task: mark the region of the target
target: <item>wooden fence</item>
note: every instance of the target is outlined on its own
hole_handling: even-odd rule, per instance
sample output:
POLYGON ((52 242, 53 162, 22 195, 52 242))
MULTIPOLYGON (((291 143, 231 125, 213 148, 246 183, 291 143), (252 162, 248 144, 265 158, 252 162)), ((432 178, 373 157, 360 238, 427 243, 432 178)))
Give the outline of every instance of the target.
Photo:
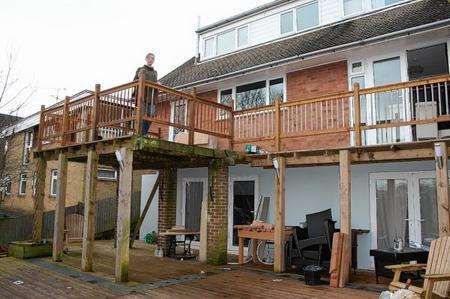
MULTIPOLYGON (((20 241, 32 239, 33 215, 18 216, 20 217, 0 219, 0 245, 6 245, 12 241, 20 241)), ((99 200, 96 204, 95 224, 96 228, 96 236, 100 236, 105 233, 113 231, 115 229, 117 218, 117 202, 115 198, 99 200)), ((44 212, 43 227, 43 231, 42 235, 44 239, 50 239, 53 237, 54 221, 54 211, 44 212)), ((137 222, 140 215, 140 197, 132 197, 131 222, 137 222)), ((66 215, 78 214, 82 215, 84 211, 84 203, 80 203, 77 205, 66 208, 66 215)))

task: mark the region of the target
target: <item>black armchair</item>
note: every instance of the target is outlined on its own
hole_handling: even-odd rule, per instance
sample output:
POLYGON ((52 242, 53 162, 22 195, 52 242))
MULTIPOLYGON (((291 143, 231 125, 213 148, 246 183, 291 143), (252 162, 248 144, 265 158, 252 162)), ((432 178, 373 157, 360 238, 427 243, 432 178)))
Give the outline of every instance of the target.
POLYGON ((321 265, 324 260, 325 252, 329 256, 332 246, 332 239, 335 228, 335 221, 332 220, 332 216, 331 209, 329 209, 324 211, 306 215, 307 228, 308 232, 308 238, 303 240, 298 240, 296 246, 298 249, 300 257, 303 262, 312 262, 321 265))

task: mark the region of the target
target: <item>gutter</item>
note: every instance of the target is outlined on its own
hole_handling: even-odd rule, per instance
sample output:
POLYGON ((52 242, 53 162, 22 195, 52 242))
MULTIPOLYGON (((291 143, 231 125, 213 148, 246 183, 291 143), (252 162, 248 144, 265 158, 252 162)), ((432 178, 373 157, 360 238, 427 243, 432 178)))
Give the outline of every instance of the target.
POLYGON ((389 39, 412 35, 418 33, 423 33, 427 31, 431 31, 435 29, 439 29, 447 27, 450 25, 450 19, 447 19, 439 21, 405 29, 357 41, 311 52, 274 61, 240 70, 214 77, 201 80, 178 86, 171 88, 178 89, 184 89, 231 77, 263 69, 286 64, 298 60, 302 60, 315 57, 321 55, 332 53, 345 50, 349 48, 366 45, 367 44, 383 41, 389 39))

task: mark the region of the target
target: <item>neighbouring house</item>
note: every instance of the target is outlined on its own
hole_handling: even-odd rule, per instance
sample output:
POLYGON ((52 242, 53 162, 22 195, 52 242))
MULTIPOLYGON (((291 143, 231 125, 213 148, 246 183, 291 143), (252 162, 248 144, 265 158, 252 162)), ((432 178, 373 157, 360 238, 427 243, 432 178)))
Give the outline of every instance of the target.
MULTIPOLYGON (((420 125, 420 120, 449 114, 448 80, 423 81, 423 85, 398 85, 391 90, 378 93, 376 87, 429 78, 449 74, 450 20, 450 6, 446 0, 403 1, 367 0, 278 0, 198 29, 198 54, 161 79, 162 84, 177 89, 195 89, 197 95, 210 101, 234 106, 234 150, 242 151, 246 144, 258 145, 265 153, 290 152, 285 185, 285 224, 294 226, 305 221, 305 215, 331 208, 333 217, 340 227, 340 171, 337 150, 354 146, 379 148, 387 144, 410 144, 450 137, 450 119, 420 125), (273 130, 276 117, 273 106, 278 97, 283 100, 281 108, 282 137, 278 148, 273 130), (366 92, 360 96, 359 117, 355 113, 356 106, 349 100, 355 93, 355 83, 366 92), (358 119, 361 136, 349 129, 358 119), (301 155, 312 155, 314 149, 321 154, 308 160, 301 155), (403 125, 394 125, 398 121, 404 121, 403 125)), ((402 237, 407 243, 428 245, 439 234, 435 163, 433 158, 397 162, 386 159, 378 161, 376 154, 365 163, 353 165, 351 175, 351 228, 371 231, 358 237, 357 268, 371 270, 374 266, 369 253, 370 249, 394 247, 394 238, 402 237)), ((228 227, 228 252, 237 252, 238 239, 232 225, 248 223, 253 217, 261 197, 271 197, 267 222, 275 223, 275 188, 272 160, 270 156, 248 165, 230 166, 228 172, 228 213, 219 222, 228 227)), ((168 225, 166 221, 200 230, 201 202, 208 190, 208 168, 178 168, 176 175, 176 216, 168 217, 166 207, 154 199, 140 236, 168 225)), ((175 102, 172 112, 173 119, 185 118, 186 113, 185 102, 175 102)), ((183 140, 184 130, 171 128, 169 140, 183 140)), ((143 177, 143 190, 150 190, 155 182, 155 175, 143 177)), ((205 144, 221 148, 225 145, 207 137, 205 144)), ((142 192, 141 207, 146 202, 147 192, 142 192)))
MULTIPOLYGON (((36 167, 32 152, 35 148, 37 136, 39 128, 39 117, 40 113, 38 112, 8 125, 3 128, 2 139, 5 143, 3 147, 4 151, 2 157, 4 160, 4 166, 2 174, 2 185, 3 189, 0 202, 0 208, 3 210, 19 212, 28 214, 33 213, 34 202, 33 198, 35 191, 36 167)), ((74 206, 83 201, 84 176, 85 172, 85 163, 69 162, 68 175, 67 197, 66 206, 74 206)), ((117 171, 113 168, 104 166, 99 168, 98 173, 98 178, 99 182, 97 186, 98 199, 115 198, 117 191, 117 171)), ((46 171, 45 192, 44 211, 50 211, 55 209, 55 201, 57 190, 57 185, 58 171, 56 162, 48 162, 46 171)), ((93 93, 91 91, 85 90, 70 97, 71 102, 93 93)), ((62 101, 53 106, 62 105, 62 101)))

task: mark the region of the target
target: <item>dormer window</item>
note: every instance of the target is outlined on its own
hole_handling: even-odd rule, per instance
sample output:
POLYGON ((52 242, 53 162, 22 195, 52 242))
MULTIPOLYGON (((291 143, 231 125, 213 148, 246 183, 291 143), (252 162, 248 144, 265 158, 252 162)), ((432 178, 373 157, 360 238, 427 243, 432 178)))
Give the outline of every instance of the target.
POLYGON ((237 29, 237 42, 238 48, 240 48, 248 45, 249 41, 248 32, 248 26, 244 26, 237 29))
POLYGON ((402 0, 372 0, 372 8, 375 9, 376 9, 391 5, 401 1, 402 0))
POLYGON ((205 39, 205 43, 204 56, 206 57, 210 57, 214 56, 214 37, 210 37, 210 38, 205 39))
POLYGON ((315 1, 310 3, 303 6, 297 8, 296 12, 297 18, 297 31, 301 31, 309 28, 314 27, 319 25, 319 12, 318 1, 315 1))
POLYGON ((218 34, 217 37, 217 55, 219 55, 231 52, 235 49, 235 30, 231 30, 226 32, 218 34))
POLYGON ((293 12, 291 11, 287 11, 289 12, 282 13, 281 16, 281 32, 282 36, 284 34, 290 33, 292 32, 294 27, 293 22, 293 12))
POLYGON ((343 6, 344 16, 352 15, 355 14, 359 13, 363 11, 363 0, 343 0, 343 6))

